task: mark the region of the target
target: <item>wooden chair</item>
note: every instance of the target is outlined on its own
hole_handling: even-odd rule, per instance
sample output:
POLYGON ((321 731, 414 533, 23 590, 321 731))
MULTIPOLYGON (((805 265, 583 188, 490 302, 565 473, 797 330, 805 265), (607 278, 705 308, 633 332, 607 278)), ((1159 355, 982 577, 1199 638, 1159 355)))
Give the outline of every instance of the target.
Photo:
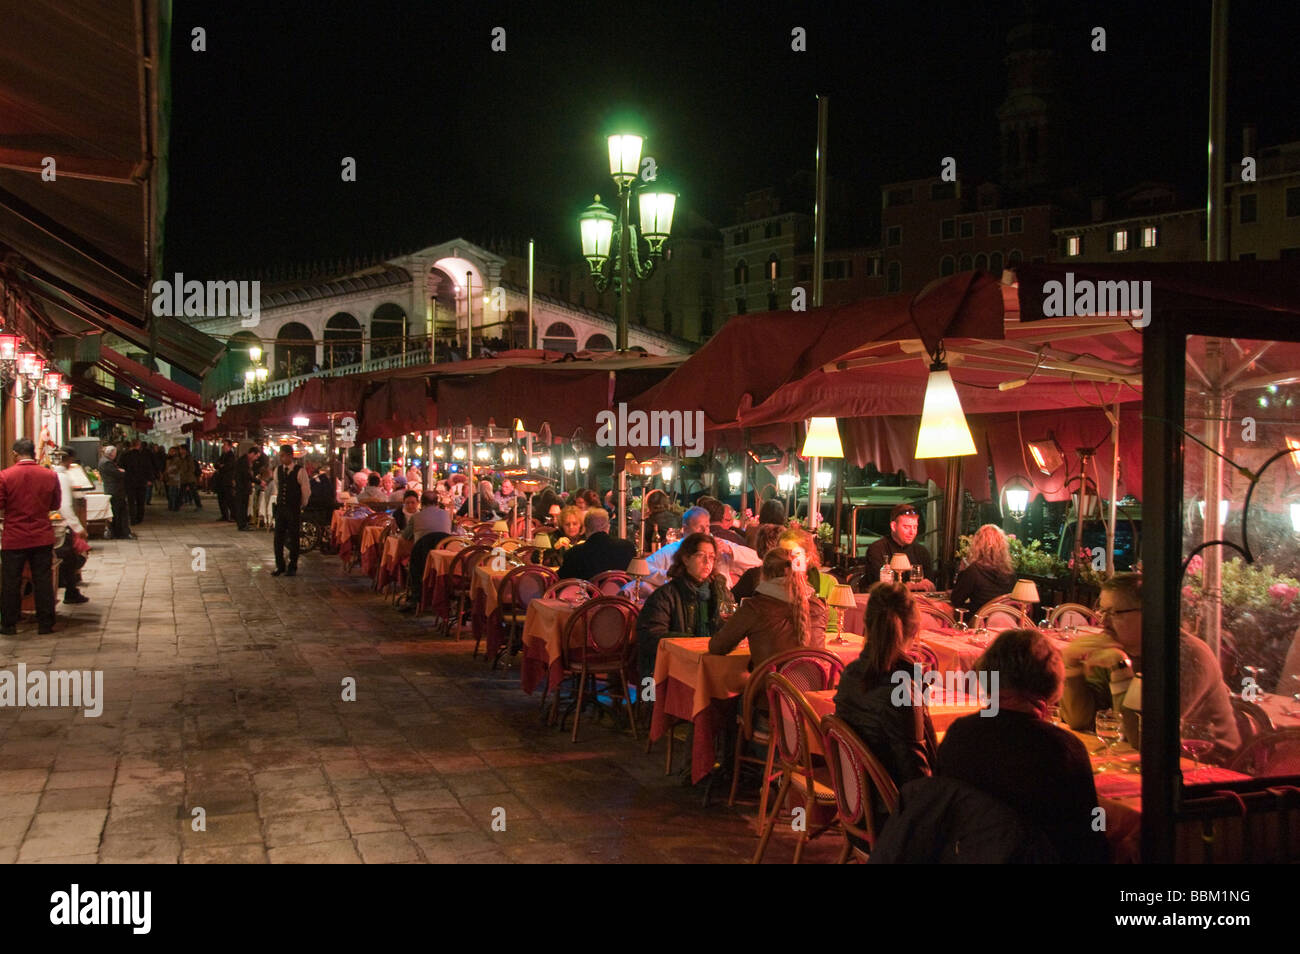
MULTIPOLYGON (((596 676, 605 675, 608 683, 605 690, 610 696, 621 700, 627 712, 634 740, 637 736, 635 717, 632 710, 629 673, 633 662, 637 608, 632 602, 621 597, 600 597, 583 604, 568 621, 561 642, 561 667, 565 674, 577 676, 576 699, 574 706, 574 723, 571 741, 576 744, 588 678, 592 679, 592 695, 596 693, 596 676), (622 688, 616 692, 610 677, 617 674, 622 688)), ((558 714, 561 691, 557 691, 553 702, 552 722, 558 714)))
POLYGON ((587 599, 594 599, 602 596, 601 592, 588 581, 574 578, 558 580, 549 587, 543 595, 546 598, 551 598, 567 600, 580 598, 587 599))
POLYGON ((593 576, 590 581, 603 595, 610 596, 620 595, 624 586, 633 581, 633 577, 625 571, 615 570, 608 570, 593 576))
POLYGON ((1257 777, 1275 775, 1300 775, 1300 728, 1286 728, 1257 736, 1248 742, 1236 753, 1229 766, 1234 771, 1257 777))
POLYGON ((896 813, 898 806, 898 789, 892 778, 848 723, 833 714, 822 718, 821 730, 835 794, 838 819, 845 836, 845 844, 838 863, 846 863, 852 854, 865 863, 875 842, 876 834, 872 794, 878 792, 889 814, 896 813), (865 850, 854 843, 850 836, 860 839, 869 846, 865 850))
POLYGON ((1010 603, 994 600, 984 605, 975 615, 975 628, 983 627, 995 631, 1001 631, 1014 628, 1034 628, 1034 623, 1021 609, 1010 603))
POLYGON ((478 564, 492 555, 489 547, 471 545, 459 550, 453 558, 447 574, 447 591, 449 599, 456 599, 456 609, 448 622, 449 628, 455 625, 457 641, 460 639, 461 627, 465 606, 469 598, 469 593, 474 571, 478 564))
POLYGON ((539 564, 538 556, 542 553, 540 548, 532 545, 521 545, 514 552, 514 558, 529 564, 539 564))
POLYGON ((915 645, 911 653, 911 657, 922 665, 922 673, 940 669, 937 655, 932 648, 918 641, 915 645))
POLYGON ((1275 731, 1275 726, 1267 711, 1257 704, 1246 700, 1234 693, 1230 693, 1230 699, 1243 747, 1257 736, 1266 735, 1275 731))
POLYGON ((951 605, 941 600, 934 599, 927 594, 921 594, 917 601, 918 605, 923 613, 935 614, 945 619, 948 627, 955 625, 955 614, 951 605))
POLYGON ((1049 615, 1047 622, 1051 627, 1060 628, 1074 625, 1101 626, 1100 619, 1093 610, 1081 604, 1075 603, 1064 603, 1055 607, 1049 615))
POLYGON ((765 678, 774 743, 773 749, 780 763, 781 783, 770 814, 764 821, 759 842, 751 863, 761 863, 779 814, 789 792, 793 789, 805 808, 805 827, 798 834, 793 861, 799 863, 806 841, 822 833, 835 822, 836 796, 826 767, 815 765, 810 733, 820 732, 820 719, 797 687, 779 673, 771 672, 765 678), (808 828, 829 815, 829 820, 821 824, 810 837, 808 828))
POLYGON ((924 601, 918 600, 916 604, 923 629, 947 629, 953 627, 953 621, 936 607, 928 604, 924 601))
POLYGON ((460 550, 470 545, 469 539, 458 535, 453 534, 445 538, 436 545, 434 549, 441 550, 460 550))
MULTIPOLYGON (((522 628, 526 616, 528 604, 548 590, 555 581, 555 574, 547 568, 533 565, 525 565, 511 569, 497 585, 498 607, 507 630, 501 649, 493 661, 493 668, 497 667, 504 652, 514 652, 517 634, 522 628)), ((472 658, 476 658, 480 641, 477 637, 472 658)))
POLYGON ((499 547, 508 553, 514 553, 522 547, 522 542, 516 539, 508 538, 497 543, 499 547))
POLYGON ((765 691, 765 676, 773 670, 780 673, 802 691, 820 691, 836 686, 845 664, 837 655, 825 650, 799 648, 781 652, 765 661, 751 672, 742 694, 738 714, 739 731, 733 758, 733 778, 728 801, 729 807, 735 804, 742 762, 764 766, 761 782, 758 822, 760 830, 766 815, 766 809, 773 773, 773 750, 770 730, 758 727, 755 720, 757 705, 765 691), (766 747, 766 757, 762 759, 743 754, 745 741, 766 747))

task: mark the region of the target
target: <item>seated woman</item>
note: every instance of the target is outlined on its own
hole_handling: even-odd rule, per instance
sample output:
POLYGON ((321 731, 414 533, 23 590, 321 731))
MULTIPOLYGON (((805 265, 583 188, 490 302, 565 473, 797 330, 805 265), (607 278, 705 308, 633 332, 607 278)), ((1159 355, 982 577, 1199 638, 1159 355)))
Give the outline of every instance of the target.
MULTIPOLYGON (((913 596, 905 585, 879 582, 870 588, 864 623, 866 641, 858 659, 848 665, 842 674, 835 700, 836 714, 850 725, 899 787, 914 779, 931 775, 937 746, 935 734, 922 694, 924 687, 915 681, 914 661, 908 654, 920 631, 920 619, 913 596)), ((876 821, 884 822, 885 807, 877 794, 873 794, 876 821)))
POLYGON ((420 496, 413 491, 406 491, 402 503, 401 509, 394 511, 393 515, 398 531, 405 531, 408 517, 412 516, 420 510, 420 496))
MULTIPOLYGON (((818 552, 813 535, 799 528, 782 529, 777 537, 775 545, 787 550, 792 556, 798 572, 804 573, 814 595, 824 601, 829 595, 836 582, 832 576, 820 573, 818 552)), ((732 592, 738 599, 754 592, 759 582, 761 571, 760 567, 752 567, 740 576, 732 592)), ((760 556, 764 555, 765 550, 757 550, 760 556)))
POLYGON ((957 574, 951 594, 951 604, 956 609, 966 609, 973 613, 989 602, 1010 592, 1017 581, 1006 534, 997 525, 987 524, 980 527, 972 537, 965 567, 957 574))
POLYGON ((686 537, 676 551, 667 573, 668 581, 648 596, 637 618, 637 637, 639 672, 642 677, 653 676, 659 641, 669 635, 712 637, 719 629, 719 605, 729 594, 725 577, 714 572, 717 558, 716 543, 709 534, 693 533, 686 537))
POLYGON ((554 538, 552 544, 557 549, 566 549, 583 540, 584 517, 583 512, 576 506, 567 506, 562 509, 557 519, 557 525, 560 531, 558 537, 554 538))
POLYGON ((791 552, 778 547, 769 550, 762 565, 762 579, 753 595, 743 600, 735 613, 710 640, 708 650, 710 654, 725 655, 735 649, 742 640, 749 639, 750 670, 783 651, 802 647, 823 648, 825 644, 826 609, 819 599, 814 598, 804 576, 795 570, 791 552))
POLYGON ((989 683, 996 706, 954 721, 938 751, 937 774, 961 780, 998 799, 1040 830, 1055 849, 1062 864, 1106 863, 1110 856, 1105 834, 1092 824, 1098 804, 1089 754, 1076 736, 1048 722, 1048 709, 1061 698, 1065 669, 1059 652, 1042 633, 1029 629, 1004 630, 976 663, 977 671, 998 674, 998 684, 989 683))
MULTIPOLYGON (((732 588, 733 597, 738 601, 753 596, 762 578, 762 566, 750 568, 743 573, 732 588)), ((783 532, 783 528, 776 525, 761 525, 754 537, 754 548, 761 558, 771 550, 778 547, 778 542, 783 532)))
POLYGON ((679 526, 680 520, 672 511, 671 501, 663 490, 654 489, 647 494, 644 501, 645 512, 642 517, 646 521, 645 532, 645 551, 650 554, 668 543, 667 533, 679 526))

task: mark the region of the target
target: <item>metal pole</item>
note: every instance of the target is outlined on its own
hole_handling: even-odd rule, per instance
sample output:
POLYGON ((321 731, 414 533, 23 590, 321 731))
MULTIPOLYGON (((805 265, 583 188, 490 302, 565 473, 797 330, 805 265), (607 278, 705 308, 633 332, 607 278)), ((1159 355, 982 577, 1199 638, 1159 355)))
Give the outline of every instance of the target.
POLYGON ((961 514, 962 486, 962 460, 958 457, 949 457, 948 462, 944 506, 944 523, 941 546, 942 554, 936 561, 937 565, 944 568, 943 588, 947 587, 953 578, 952 567, 955 553, 961 514))
POLYGON ((627 475, 625 459, 618 475, 618 535, 620 539, 627 539, 626 510, 627 486, 627 475))
POLYGON ((535 241, 531 238, 529 241, 527 317, 528 325, 527 347, 531 350, 534 346, 535 338, 533 318, 534 286, 535 246, 535 241))
POLYGON ((816 191, 814 217, 813 306, 818 308, 822 305, 825 250, 826 214, 826 172, 828 109, 829 98, 820 94, 817 98, 818 104, 818 137, 816 155, 816 191))
MULTIPOLYGON (((472 283, 472 272, 467 272, 466 294, 467 312, 467 357, 472 359, 473 355, 472 318, 472 304, 473 300, 472 283)), ((471 461, 471 471, 473 465, 471 461)))
POLYGON ((1117 397, 1114 407, 1114 420, 1112 428, 1112 436, 1113 450, 1109 522, 1107 529, 1107 560, 1106 567, 1108 575, 1112 575, 1116 572, 1115 561, 1115 544, 1117 512, 1119 453, 1120 415, 1121 407, 1117 397))
MULTIPOLYGON (((1231 399, 1219 384, 1223 379, 1225 364, 1221 338, 1206 338, 1205 373, 1211 384, 1205 399, 1206 416, 1204 440, 1207 445, 1222 451, 1225 445, 1224 424, 1231 399)), ((1220 650, 1222 607, 1222 547, 1209 547, 1201 551, 1203 562, 1202 633, 1206 643, 1218 659, 1220 650)), ((1202 540, 1206 542, 1223 538, 1219 515, 1222 494, 1224 463, 1221 456, 1204 452, 1203 497, 1205 509, 1202 540)))
POLYGON ((620 186, 623 207, 620 226, 619 275, 619 311, 616 348, 620 353, 628 350, 628 257, 630 241, 630 208, 631 186, 620 186))
POLYGON ((809 476, 809 502, 808 525, 809 530, 815 534, 817 529, 817 521, 819 506, 819 494, 817 484, 817 476, 820 465, 820 458, 815 456, 811 458, 809 476))
POLYGON ((1228 0, 1212 0, 1212 13, 1209 97, 1207 227, 1207 261, 1224 261, 1226 257, 1226 223, 1224 190, 1226 145, 1225 140, 1225 115, 1227 64, 1228 0))
POLYGON ((474 473, 474 462, 473 429, 472 424, 466 424, 467 445, 468 481, 466 485, 466 491, 469 496, 466 510, 467 516, 474 518, 477 502, 477 491, 474 473))
POLYGON ((846 469, 843 457, 839 461, 839 471, 836 490, 834 531, 832 551, 837 559, 840 549, 844 487, 846 469))

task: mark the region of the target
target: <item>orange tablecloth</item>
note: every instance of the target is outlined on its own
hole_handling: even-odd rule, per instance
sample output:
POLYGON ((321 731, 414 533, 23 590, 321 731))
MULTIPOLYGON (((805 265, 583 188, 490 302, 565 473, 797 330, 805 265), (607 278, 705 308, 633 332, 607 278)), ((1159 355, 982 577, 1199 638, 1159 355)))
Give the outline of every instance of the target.
MULTIPOLYGON (((707 653, 708 638, 703 637, 671 637, 659 641, 654 675, 655 695, 650 738, 657 739, 670 730, 672 720, 691 720, 694 725, 692 757, 692 779, 696 783, 711 771, 714 763, 714 733, 723 727, 731 707, 730 703, 744 688, 749 676, 750 653, 746 641, 725 657, 707 653)), ((862 638, 846 634, 844 644, 828 642, 825 648, 838 656, 847 664, 857 658, 862 648, 862 638)))
POLYGON ((498 570, 491 567, 492 558, 490 557, 475 567, 470 583, 470 601, 472 606, 471 623, 476 642, 487 637, 486 654, 493 659, 500 648, 500 641, 504 634, 498 603, 498 586, 514 565, 507 563, 505 567, 498 570))
POLYGON ((578 607, 563 600, 550 598, 538 598, 529 603, 523 630, 524 649, 521 670, 521 685, 525 692, 531 693, 545 678, 548 689, 555 690, 562 680, 561 661, 561 640, 565 627, 578 607))
POLYGON ((385 532, 385 528, 381 526, 368 526, 361 529, 360 548, 360 555, 362 571, 368 575, 374 576, 377 572, 382 551, 379 546, 385 532))
POLYGON ((376 582, 377 588, 382 588, 398 575, 399 566, 408 560, 414 545, 413 541, 406 540, 393 533, 385 541, 376 582))
POLYGON ((354 515, 344 509, 338 509, 333 512, 331 520, 331 531, 334 542, 340 545, 359 534, 366 519, 374 514, 369 511, 354 515))
POLYGON ((430 593, 428 604, 437 615, 445 618, 450 614, 449 595, 447 591, 447 574, 458 550, 435 550, 428 552, 423 572, 421 593, 430 593))
MULTIPOLYGON (((972 642, 974 630, 961 631, 954 628, 923 628, 920 639, 923 644, 933 650, 938 660, 938 669, 945 671, 969 671, 974 669, 976 662, 986 647, 972 642)), ((1058 649, 1063 650, 1070 642, 1053 632, 1048 634, 1053 640, 1058 649)), ((990 646, 997 634, 990 631, 985 638, 990 646)))

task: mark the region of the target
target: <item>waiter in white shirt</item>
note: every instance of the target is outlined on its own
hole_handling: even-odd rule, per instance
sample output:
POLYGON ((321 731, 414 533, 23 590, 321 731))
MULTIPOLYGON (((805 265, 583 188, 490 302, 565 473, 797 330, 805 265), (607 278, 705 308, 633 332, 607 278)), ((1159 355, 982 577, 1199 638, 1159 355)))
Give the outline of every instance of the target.
POLYGON ((87 603, 90 599, 79 591, 80 571, 87 559, 75 549, 77 537, 85 541, 89 535, 75 513, 73 477, 68 468, 78 463, 75 452, 68 446, 50 454, 55 458, 52 468, 59 480, 61 491, 61 502, 59 511, 65 524, 65 536, 54 552, 60 561, 59 572, 59 581, 65 590, 63 602, 67 604, 87 603))
MULTIPOLYGON (((752 567, 761 566, 762 560, 753 549, 715 537, 717 553, 716 571, 727 574, 728 586, 734 586, 744 572, 752 567)), ((667 580, 667 573, 681 540, 668 544, 646 557, 651 573, 642 581, 653 587, 662 586, 667 580)), ((691 507, 682 514, 682 539, 692 533, 710 533, 710 519, 708 511, 701 507, 691 507)))

